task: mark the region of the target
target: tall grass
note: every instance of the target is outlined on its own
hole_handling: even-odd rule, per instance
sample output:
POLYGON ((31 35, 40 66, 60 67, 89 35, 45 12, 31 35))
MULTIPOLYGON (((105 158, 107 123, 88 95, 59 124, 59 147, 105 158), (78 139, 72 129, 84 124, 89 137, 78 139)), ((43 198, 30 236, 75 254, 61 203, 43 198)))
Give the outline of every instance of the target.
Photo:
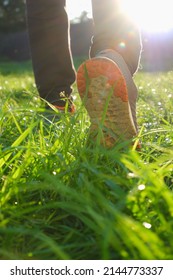
POLYGON ((79 99, 76 87, 74 84, 74 94, 77 111, 73 116, 56 112, 57 122, 50 121, 45 113, 44 102, 39 99, 34 83, 31 67, 29 63, 17 65, 6 63, 0 66, 0 174, 1 183, 0 204, 0 259, 130 259, 173 259, 173 251, 173 130, 172 126, 173 116, 173 93, 172 72, 151 74, 145 73, 138 73, 135 78, 139 89, 138 112, 138 118, 142 148, 140 153, 126 147, 126 143, 119 144, 109 151, 95 143, 91 147, 87 141, 88 130, 90 125, 88 116, 79 99))

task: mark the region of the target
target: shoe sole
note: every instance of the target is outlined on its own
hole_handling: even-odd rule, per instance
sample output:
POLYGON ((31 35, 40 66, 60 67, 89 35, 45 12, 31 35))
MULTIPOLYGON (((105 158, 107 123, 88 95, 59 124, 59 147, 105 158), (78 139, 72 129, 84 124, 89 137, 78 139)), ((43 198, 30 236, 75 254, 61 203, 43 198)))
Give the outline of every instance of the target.
POLYGON ((129 140, 131 141, 137 134, 137 132, 133 120, 132 116, 129 102, 127 86, 126 81, 122 73, 116 63, 114 63, 111 59, 98 57, 96 58, 90 59, 83 63, 79 68, 77 72, 77 85, 80 96, 89 115, 91 123, 90 131, 92 136, 95 138, 96 136, 100 135, 100 141, 104 146, 109 147, 113 147, 117 142, 129 140))

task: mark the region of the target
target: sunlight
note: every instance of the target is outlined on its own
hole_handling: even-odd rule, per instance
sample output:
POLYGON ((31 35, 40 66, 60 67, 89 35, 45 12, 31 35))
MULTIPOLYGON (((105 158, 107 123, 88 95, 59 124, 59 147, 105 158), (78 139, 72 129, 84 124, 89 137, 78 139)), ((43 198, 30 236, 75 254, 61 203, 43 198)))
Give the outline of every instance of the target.
POLYGON ((154 0, 145 0, 141 1, 137 0, 122 0, 123 8, 130 16, 132 16, 142 29, 148 32, 156 32, 167 31, 173 28, 173 21, 172 4, 172 0, 166 0, 162 1, 154 0))
POLYGON ((91 0, 82 0, 82 4, 80 0, 66 0, 66 6, 68 14, 70 19, 74 19, 80 17, 81 13, 84 11, 86 11, 87 12, 89 17, 93 16, 92 15, 91 6, 91 0))
MULTIPOLYGON (((166 0, 162 1, 158 0, 121 0, 122 7, 125 12, 131 16, 139 25, 142 29, 148 32, 156 32, 169 31, 173 26, 172 0, 166 0)), ((92 18, 91 0, 82 0, 82 5, 79 0, 66 0, 67 6, 67 10, 70 20, 79 17, 84 10, 88 12, 88 16, 92 18)))

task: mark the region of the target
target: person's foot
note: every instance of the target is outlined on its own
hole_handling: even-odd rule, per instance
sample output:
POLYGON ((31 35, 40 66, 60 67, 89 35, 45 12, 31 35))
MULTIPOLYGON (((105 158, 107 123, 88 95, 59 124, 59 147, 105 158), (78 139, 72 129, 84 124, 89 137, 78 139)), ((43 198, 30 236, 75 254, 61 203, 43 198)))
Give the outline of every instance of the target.
POLYGON ((79 68, 77 72, 77 85, 80 96, 90 117, 91 125, 90 130, 91 134, 95 139, 97 135, 100 135, 100 142, 107 147, 113 147, 117 142, 124 141, 131 141, 137 134, 136 107, 137 89, 135 85, 130 72, 122 56, 113 50, 108 49, 101 52, 95 57, 84 62, 79 68))
POLYGON ((50 121, 53 122, 58 122, 60 119, 60 113, 67 113, 74 114, 76 110, 76 108, 73 102, 73 101, 72 97, 68 98, 65 98, 60 100, 60 102, 51 102, 53 103, 47 102, 46 109, 44 113, 44 117, 50 121))
POLYGON ((54 109, 54 108, 61 112, 68 112, 73 114, 73 112, 74 114, 76 109, 74 103, 70 101, 70 102, 68 101, 66 102, 65 102, 63 106, 61 106, 54 104, 49 104, 50 108, 54 109))

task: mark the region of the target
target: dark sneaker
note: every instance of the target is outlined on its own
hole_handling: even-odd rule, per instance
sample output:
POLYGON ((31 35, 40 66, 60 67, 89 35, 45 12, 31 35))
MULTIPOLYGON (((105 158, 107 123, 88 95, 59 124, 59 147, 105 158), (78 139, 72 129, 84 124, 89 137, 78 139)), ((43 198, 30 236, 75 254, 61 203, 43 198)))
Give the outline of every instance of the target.
POLYGON ((62 99, 59 105, 56 103, 50 104, 52 103, 47 102, 46 109, 46 111, 44 113, 44 117, 49 121, 54 122, 58 122, 60 119, 60 113, 67 113, 74 114, 76 110, 76 108, 73 102, 72 98, 67 98, 63 100, 62 99))

